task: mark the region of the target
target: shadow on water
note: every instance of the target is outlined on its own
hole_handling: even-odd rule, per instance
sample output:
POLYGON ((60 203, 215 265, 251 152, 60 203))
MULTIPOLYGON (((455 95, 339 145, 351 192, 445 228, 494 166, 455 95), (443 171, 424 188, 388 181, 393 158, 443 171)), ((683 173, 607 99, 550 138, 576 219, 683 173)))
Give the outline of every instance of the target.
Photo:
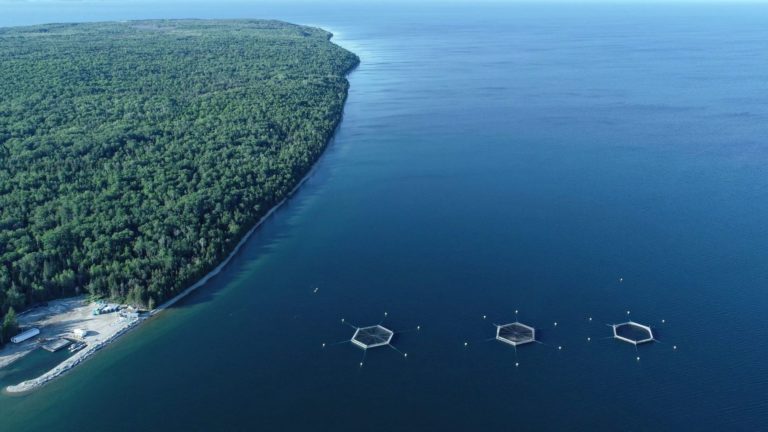
MULTIPOLYGON (((273 252, 279 244, 288 238, 290 234, 288 230, 280 229, 290 224, 290 216, 298 214, 319 191, 309 184, 314 177, 321 177, 325 175, 317 169, 322 160, 328 158, 338 151, 336 145, 337 135, 344 121, 344 113, 326 147, 312 170, 308 174, 302 185, 291 195, 268 217, 256 228, 252 234, 219 273, 211 278, 208 282, 172 306, 177 309, 206 303, 212 300, 226 287, 249 272, 250 267, 273 252)), ((349 72, 348 77, 357 69, 357 66, 349 72)), ((322 184, 321 181, 315 184, 322 184)))
POLYGON ((66 348, 53 353, 46 351, 41 348, 36 348, 30 353, 5 368, 0 369, 0 388, 16 384, 29 379, 35 378, 54 367, 68 358, 71 354, 66 348))
POLYGON ((259 226, 225 266, 220 273, 214 276, 205 284, 172 306, 172 308, 182 308, 199 305, 214 300, 223 289, 232 285, 231 283, 239 279, 250 272, 251 267, 272 253, 280 243, 289 237, 289 233, 284 230, 274 229, 275 224, 285 224, 285 213, 291 213, 297 210, 296 207, 301 205, 302 197, 292 196, 281 207, 259 226))

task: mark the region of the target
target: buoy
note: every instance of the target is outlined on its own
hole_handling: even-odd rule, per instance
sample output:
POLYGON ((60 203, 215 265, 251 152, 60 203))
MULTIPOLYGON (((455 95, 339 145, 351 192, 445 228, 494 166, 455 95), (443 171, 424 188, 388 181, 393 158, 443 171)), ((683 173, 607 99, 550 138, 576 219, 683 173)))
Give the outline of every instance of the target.
POLYGON ((626 312, 628 316, 630 313, 630 311, 628 310, 626 312))
POLYGON ((342 317, 341 322, 343 323, 345 321, 342 317))
POLYGON ((562 346, 558 346, 558 350, 562 350, 562 346))
POLYGON ((404 357, 407 357, 409 355, 406 353, 404 353, 404 357))
POLYGON ((325 347, 327 345, 324 343, 323 342, 322 347, 325 347))
POLYGON ((420 330, 420 326, 417 326, 417 330, 420 330))
POLYGON ((363 362, 361 362, 359 364, 361 368, 363 366, 363 362))
POLYGON ((519 363, 517 361, 515 364, 516 367, 519 367, 519 363))
POLYGON ((676 350, 677 348, 676 344, 675 346, 674 344, 673 349, 676 350))
POLYGON ((665 323, 665 319, 662 319, 661 322, 664 323, 665 323))
POLYGON ((464 345, 465 347, 468 346, 468 342, 465 342, 464 345))
POLYGON ((640 359, 639 355, 637 358, 636 356, 636 360, 639 361, 640 359))
POLYGON ((483 315, 483 319, 486 319, 486 315, 483 315))
POLYGON ((557 326, 559 324, 556 322, 554 322, 554 326, 557 326))
POLYGON ((592 321, 592 317, 589 317, 588 320, 591 321, 592 321))
POLYGON ((518 310, 515 310, 515 314, 518 314, 518 310))
POLYGON ((623 277, 620 277, 619 280, 619 282, 623 282, 623 277))
POLYGON ((384 316, 387 316, 389 314, 386 312, 384 312, 384 316))
POLYGON ((587 341, 591 341, 591 337, 589 337, 588 336, 587 341))

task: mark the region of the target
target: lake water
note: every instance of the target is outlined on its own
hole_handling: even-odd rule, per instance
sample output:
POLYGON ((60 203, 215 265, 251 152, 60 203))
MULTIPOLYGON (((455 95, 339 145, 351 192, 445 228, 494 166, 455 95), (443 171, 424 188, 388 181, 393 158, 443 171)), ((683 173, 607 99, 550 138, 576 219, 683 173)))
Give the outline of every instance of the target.
POLYGON ((768 6, 607 6, 453 4, 437 6, 290 5, 133 3, 129 6, 72 2, 1 4, 0 25, 64 21, 147 18, 270 17, 333 29, 337 42, 359 54, 363 63, 352 73, 349 99, 338 134, 307 184, 258 231, 224 273, 180 304, 126 336, 63 378, 26 396, 0 395, 0 430, 126 430, 585 430, 762 430, 768 423, 768 224, 768 6), (388 326, 400 331, 393 344, 408 357, 386 347, 369 351, 361 369, 362 351, 345 342, 353 333, 340 319, 359 325, 379 323, 386 311, 388 326), (492 341, 495 323, 515 321, 515 309, 521 320, 537 327, 541 343, 514 348, 492 341), (608 324, 625 320, 629 317, 653 326, 659 342, 637 348, 611 339, 608 324))

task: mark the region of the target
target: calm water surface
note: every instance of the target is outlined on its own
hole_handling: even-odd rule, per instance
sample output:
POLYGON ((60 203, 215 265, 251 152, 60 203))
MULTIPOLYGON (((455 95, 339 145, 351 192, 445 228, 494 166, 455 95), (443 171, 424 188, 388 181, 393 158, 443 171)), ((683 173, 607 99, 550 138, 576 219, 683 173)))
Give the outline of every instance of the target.
MULTIPOLYGON (((445 7, 268 5, 60 5, 5 3, 0 24, 166 17, 270 17, 330 28, 337 42, 361 55, 362 64, 350 77, 350 95, 339 133, 306 186, 262 228, 221 276, 170 311, 149 322, 63 378, 26 396, 0 395, 0 431, 173 430, 694 430, 762 430, 768 423, 768 262, 768 6, 606 6, 454 5, 445 7), (346 343, 352 332, 340 319, 360 325, 378 323, 386 310, 388 326, 402 331, 393 342, 408 358, 387 347, 369 351, 361 369, 362 351, 346 343), (632 318, 653 325, 661 342, 637 348, 608 339, 608 323, 623 321, 630 309, 632 318), (520 319, 538 328, 541 343, 513 349, 491 341, 495 323, 514 321, 517 308, 520 319)), ((24 374, 15 370, 0 376, 2 386, 24 374)), ((34 357, 29 367, 38 369, 46 360, 34 357)))

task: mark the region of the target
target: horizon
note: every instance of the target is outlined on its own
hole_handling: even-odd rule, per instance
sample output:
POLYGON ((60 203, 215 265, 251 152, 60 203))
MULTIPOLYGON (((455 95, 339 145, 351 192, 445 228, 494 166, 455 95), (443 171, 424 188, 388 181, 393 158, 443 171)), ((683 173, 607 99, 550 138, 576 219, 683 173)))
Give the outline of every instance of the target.
POLYGON ((459 4, 467 3, 478 4, 523 4, 536 5, 544 3, 553 4, 593 4, 616 5, 681 4, 718 4, 727 5, 750 4, 768 4, 768 0, 417 0, 416 2, 407 0, 374 0, 362 2, 355 0, 288 0, 284 1, 274 0, 226 0, 221 2, 208 0, 108 0, 0 0, 0 4, 27 4, 100 5, 118 5, 127 6, 133 4, 151 3, 156 4, 188 4, 192 3, 197 4, 221 3, 257 5, 298 4, 331 5, 345 5, 366 6, 374 4, 404 4, 413 5, 446 4, 450 3, 459 4))
MULTIPOLYGON (((398 10, 393 6, 423 13, 441 10, 452 10, 470 5, 486 8, 520 7, 527 8, 547 8, 554 7, 553 11, 576 11, 583 7, 606 8, 632 8, 636 10, 685 12, 700 11, 705 14, 735 12, 748 8, 758 8, 761 12, 768 4, 768 0, 423 0, 415 2, 406 0, 374 0, 362 2, 355 0, 254 0, 224 0, 220 2, 204 0, 0 0, 0 8, 4 9, 0 17, 0 27, 12 27, 58 23, 123 21, 159 19, 274 19, 309 25, 321 25, 321 23, 296 20, 297 16, 304 17, 323 10, 342 8, 346 10, 376 9, 386 13, 398 10)), ((763 17, 762 12, 754 18, 763 17)))

